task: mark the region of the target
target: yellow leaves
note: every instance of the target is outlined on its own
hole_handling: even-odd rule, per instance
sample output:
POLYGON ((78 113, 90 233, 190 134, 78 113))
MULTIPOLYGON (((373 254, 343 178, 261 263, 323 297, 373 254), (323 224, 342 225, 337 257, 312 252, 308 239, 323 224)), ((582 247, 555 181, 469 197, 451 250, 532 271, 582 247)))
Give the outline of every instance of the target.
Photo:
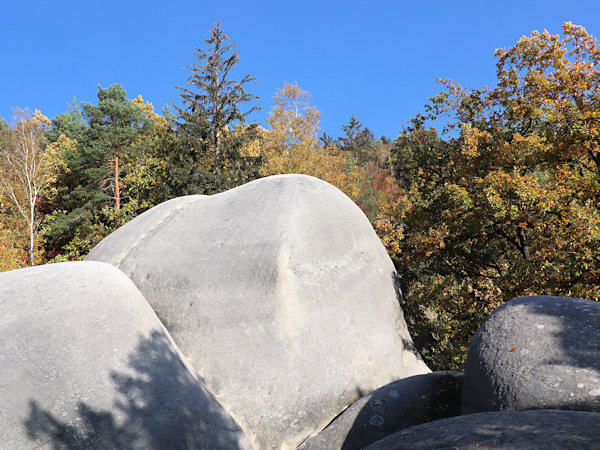
POLYGON ((372 222, 372 224, 381 241, 392 259, 398 259, 402 251, 401 245, 400 244, 404 237, 403 228, 396 226, 389 220, 379 220, 372 222))
POLYGON ((274 105, 266 121, 270 127, 269 139, 266 144, 276 147, 280 153, 289 153, 297 147, 311 148, 316 146, 318 138, 318 129, 321 113, 315 108, 309 105, 310 94, 302 89, 296 84, 285 83, 283 87, 279 89, 274 97, 274 105))
POLYGON ((461 149, 463 154, 468 158, 475 158, 480 156, 479 145, 486 143, 486 141, 489 141, 489 133, 486 133, 474 128, 469 124, 463 124, 461 130, 461 135, 464 140, 464 144, 461 149))
POLYGON ((152 138, 155 138, 160 135, 161 136, 167 133, 169 126, 165 117, 155 113, 154 108, 152 103, 144 101, 141 95, 138 95, 135 99, 131 100, 132 104, 140 109, 143 115, 145 123, 151 121, 153 125, 153 134, 152 138))
POLYGON ((593 299, 600 299, 600 108, 600 54, 595 39, 582 28, 566 23, 563 36, 533 32, 510 48, 496 51, 498 83, 493 90, 484 88, 468 91, 448 80, 443 80, 446 90, 432 99, 427 116, 417 116, 412 129, 397 140, 396 161, 403 189, 399 198, 408 199, 402 204, 403 238, 398 265, 414 276, 408 291, 407 302, 413 309, 426 308, 435 312, 424 318, 437 335, 436 347, 442 361, 455 363, 461 360, 471 334, 466 328, 476 328, 486 316, 482 313, 513 297, 526 294, 569 295, 593 299), (454 129, 460 128, 460 134, 438 144, 437 152, 431 152, 432 132, 425 126, 440 113, 448 115, 454 129))
POLYGON ((523 221, 523 218, 555 209, 556 205, 555 191, 543 186, 536 174, 522 174, 515 170, 510 173, 499 170, 489 172, 484 181, 484 193, 491 212, 495 220, 523 221))
POLYGON ((47 127, 51 126, 51 122, 50 119, 43 115, 40 111, 36 109, 34 113, 34 120, 38 121, 38 126, 44 129, 47 127))
POLYGON ((445 183, 444 188, 445 188, 445 192, 448 196, 448 201, 450 202, 449 207, 453 205, 465 210, 471 208, 473 205, 473 200, 471 197, 471 195, 467 189, 459 184, 451 183, 445 183))
POLYGON ((32 118, 26 111, 21 110, 16 113, 16 122, 12 128, 2 128, 2 144, 0 148, 0 188, 19 213, 27 227, 29 236, 29 256, 30 264, 34 266, 36 254, 36 232, 41 219, 37 210, 41 191, 48 180, 47 167, 47 155, 43 149, 45 138, 44 134, 45 130, 50 124, 50 120, 36 110, 32 118))
POLYGON ((266 121, 270 125, 270 130, 262 132, 263 141, 261 155, 264 159, 263 175, 269 175, 279 173, 302 173, 314 175, 314 171, 318 170, 323 162, 324 153, 319 151, 317 144, 317 137, 320 114, 315 108, 309 105, 310 95, 296 85, 285 83, 274 97, 275 103, 266 121))
POLYGON ((428 229, 423 233, 418 236, 413 236, 412 239, 417 238, 414 243, 419 247, 412 250, 424 255, 427 258, 442 249, 446 246, 445 240, 449 234, 449 230, 446 224, 439 224, 438 227, 432 227, 428 229))
POLYGON ((22 268, 27 266, 27 230, 15 206, 11 205, 11 200, 0 190, 0 271, 12 270, 22 268))
MULTIPOLYGON (((258 136, 256 139, 248 140, 245 142, 240 152, 242 156, 251 157, 256 157, 261 156, 264 140, 264 134, 266 131, 260 126, 258 132, 258 136)), ((238 132, 237 128, 234 132, 238 132)))
POLYGON ((70 169, 64 157, 66 153, 79 153, 75 141, 63 134, 59 136, 57 141, 47 146, 45 150, 46 158, 46 180, 48 184, 45 189, 45 193, 47 196, 54 197, 57 193, 57 189, 59 189, 56 184, 61 175, 70 173, 70 169))

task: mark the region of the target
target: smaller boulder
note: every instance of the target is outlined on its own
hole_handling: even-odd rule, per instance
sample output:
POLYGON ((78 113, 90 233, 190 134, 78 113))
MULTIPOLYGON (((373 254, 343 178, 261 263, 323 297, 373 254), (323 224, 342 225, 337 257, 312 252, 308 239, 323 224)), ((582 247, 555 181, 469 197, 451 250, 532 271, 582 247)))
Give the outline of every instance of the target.
POLYGON ((581 299, 549 296, 529 296, 511 300, 495 310, 476 332, 470 345, 465 368, 462 407, 462 414, 499 410, 553 409, 565 409, 585 411, 600 411, 600 303, 581 299))
POLYGON ((513 448, 517 449, 528 448, 553 449, 576 448, 600 448, 600 413, 592 412, 546 410, 532 410, 530 411, 508 411, 471 414, 444 419, 408 428, 385 438, 366 448, 368 450, 426 449, 437 448, 458 449, 463 450, 485 448, 513 448))
POLYGON ((391 434, 414 425, 460 414, 460 396, 463 372, 439 371, 433 373, 408 377, 391 383, 361 398, 348 408, 321 432, 305 441, 299 448, 303 450, 320 450, 331 449, 358 450, 391 434))
POLYGON ((138 289, 121 271, 107 264, 94 262, 68 262, 0 273, 0 405, 0 448, 116 448, 143 449, 222 448, 227 449, 250 448, 250 444, 237 424, 204 386, 196 373, 185 359, 138 289))

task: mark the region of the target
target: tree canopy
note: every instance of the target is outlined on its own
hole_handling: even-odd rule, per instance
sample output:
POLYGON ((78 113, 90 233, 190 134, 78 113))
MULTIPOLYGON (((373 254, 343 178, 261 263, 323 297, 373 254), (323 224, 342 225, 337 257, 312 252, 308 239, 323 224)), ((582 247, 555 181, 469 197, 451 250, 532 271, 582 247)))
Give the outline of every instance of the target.
POLYGON ((513 297, 530 294, 548 294, 600 300, 600 55, 597 41, 582 27, 565 22, 562 35, 534 31, 509 48, 496 50, 496 85, 469 89, 451 80, 441 79, 442 91, 425 105, 425 110, 410 120, 395 140, 376 136, 353 114, 335 137, 320 132, 321 113, 311 102, 310 94, 295 83, 286 83, 276 92, 264 128, 250 121, 257 97, 245 90, 254 77, 234 78, 240 59, 218 22, 195 54, 186 86, 177 88, 180 103, 159 113, 139 95, 131 100, 119 84, 99 89, 96 103, 74 104, 50 122, 39 113, 19 117, 14 126, 0 120, 0 271, 41 262, 83 258, 101 238, 149 208, 174 197, 191 194, 215 194, 263 176, 285 173, 302 173, 322 178, 342 190, 365 212, 396 265, 404 295, 403 305, 416 345, 432 369, 461 369, 471 336, 492 310, 513 297))
POLYGON ((421 316, 420 323, 428 323, 435 338, 430 349, 438 365, 459 367, 464 359, 470 336, 494 307, 516 296, 534 294, 573 296, 598 300, 600 295, 598 247, 600 243, 598 140, 599 58, 596 41, 583 28, 566 23, 563 37, 535 32, 507 50, 496 51, 498 83, 496 87, 468 90, 449 80, 441 80, 447 89, 432 99, 425 115, 418 115, 397 140, 392 151, 396 175, 406 199, 401 215, 405 236, 402 255, 396 260, 407 281, 407 304, 421 316), (427 123, 441 117, 449 119, 441 137, 427 123))

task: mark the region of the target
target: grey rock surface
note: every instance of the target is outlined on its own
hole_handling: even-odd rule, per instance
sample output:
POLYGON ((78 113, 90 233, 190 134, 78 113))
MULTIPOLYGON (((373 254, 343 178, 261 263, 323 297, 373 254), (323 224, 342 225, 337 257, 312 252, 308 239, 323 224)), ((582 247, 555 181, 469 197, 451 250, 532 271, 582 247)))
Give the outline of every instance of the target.
POLYGON ((134 449, 197 448, 251 448, 241 429, 206 389, 134 284, 122 272, 107 264, 92 262, 69 262, 0 273, 0 448, 130 448, 134 449))
POLYGON ((462 450, 487 448, 504 449, 567 449, 600 448, 600 413, 592 412, 544 410, 530 410, 526 411, 506 411, 469 414, 422 424, 403 430, 377 442, 366 448, 370 450, 427 449, 458 449, 462 450))
POLYGON ((465 368, 462 407, 463 414, 483 411, 537 409, 568 409, 586 411, 600 411, 600 303, 592 301, 570 298, 546 296, 530 296, 511 300, 494 311, 475 334, 470 345, 465 368))
POLYGON ((192 196, 175 199, 151 209, 114 232, 95 247, 86 259, 108 262, 120 268, 133 280, 210 389, 243 427, 255 447, 294 447, 322 428, 362 395, 400 378, 429 372, 412 344, 397 297, 394 267, 365 215, 347 196, 326 182, 305 175, 283 175, 264 178, 214 196, 192 196))
POLYGON ((385 437, 403 429, 419 424, 460 414, 462 372, 439 371, 431 373, 409 377, 391 383, 361 398, 346 410, 321 432, 305 441, 298 449, 304 450, 359 450, 385 437))

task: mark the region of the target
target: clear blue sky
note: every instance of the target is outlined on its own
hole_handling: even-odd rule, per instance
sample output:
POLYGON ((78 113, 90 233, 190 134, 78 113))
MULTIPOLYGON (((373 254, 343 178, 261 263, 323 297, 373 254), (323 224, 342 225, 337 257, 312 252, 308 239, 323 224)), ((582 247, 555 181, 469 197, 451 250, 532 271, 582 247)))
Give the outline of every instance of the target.
POLYGON ((189 73, 184 67, 193 62, 192 52, 207 38, 214 23, 220 20, 224 31, 237 46, 240 59, 238 78, 248 73, 259 80, 248 85, 248 90, 261 98, 258 103, 263 109, 252 118, 261 124, 271 108, 274 92, 286 82, 295 82, 312 94, 312 104, 322 112, 321 129, 336 137, 353 113, 378 136, 396 138, 406 121, 422 110, 427 99, 439 91, 435 78, 446 77, 472 88, 495 84, 494 49, 509 46, 534 29, 560 33, 565 20, 584 26, 593 35, 600 36, 600 1, 472 1, 330 0, 293 2, 249 0, 217 1, 96 0, 48 1, 33 0, 29 2, 5 1, 0 9, 0 116, 10 120, 14 106, 38 109, 51 118, 65 111, 73 98, 85 102, 95 102, 97 87, 120 82, 131 99, 140 94, 160 112, 163 106, 178 100, 174 85, 183 85, 189 73))

